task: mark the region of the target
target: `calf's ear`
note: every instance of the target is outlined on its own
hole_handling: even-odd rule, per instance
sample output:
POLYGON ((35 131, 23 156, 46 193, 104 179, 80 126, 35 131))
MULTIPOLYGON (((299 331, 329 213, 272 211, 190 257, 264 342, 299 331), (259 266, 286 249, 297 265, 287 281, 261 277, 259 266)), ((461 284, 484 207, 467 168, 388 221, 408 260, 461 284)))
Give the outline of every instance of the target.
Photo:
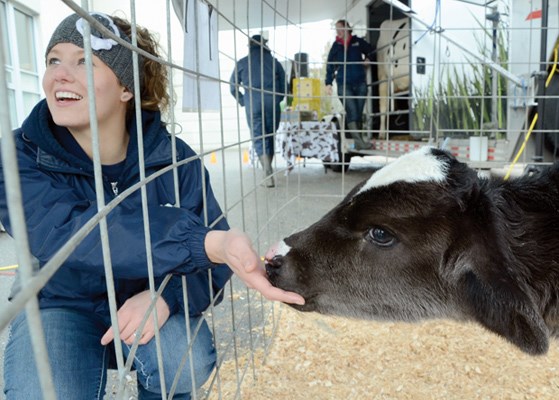
POLYGON ((518 277, 508 268, 503 258, 493 249, 492 253, 488 252, 487 245, 483 245, 484 248, 477 247, 468 253, 466 262, 467 266, 460 275, 458 286, 462 292, 462 298, 465 302, 466 311, 482 325, 491 331, 502 336, 520 348, 524 352, 534 355, 546 354, 549 346, 549 331, 534 302, 523 287, 518 277))

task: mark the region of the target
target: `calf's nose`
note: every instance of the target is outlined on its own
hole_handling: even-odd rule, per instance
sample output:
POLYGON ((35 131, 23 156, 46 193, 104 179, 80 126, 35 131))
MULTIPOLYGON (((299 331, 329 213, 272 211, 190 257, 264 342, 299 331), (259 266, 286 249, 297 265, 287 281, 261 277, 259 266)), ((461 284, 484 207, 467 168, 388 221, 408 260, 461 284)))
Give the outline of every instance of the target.
POLYGON ((265 260, 267 261, 273 259, 276 254, 277 254, 278 246, 279 248, 278 243, 273 244, 268 250, 265 255, 265 260))
POLYGON ((265 266, 268 277, 272 279, 277 276, 281 267, 283 263, 283 255, 279 254, 278 253, 279 244, 277 243, 270 247, 270 249, 266 252, 265 259, 265 266))
POLYGON ((283 264, 283 256, 279 255, 276 255, 271 258, 266 258, 265 265, 265 269, 268 278, 272 283, 277 279, 281 273, 281 268, 283 264))
POLYGON ((266 266, 275 269, 280 269, 283 264, 283 256, 279 255, 277 255, 269 259, 267 257, 266 262, 266 266))

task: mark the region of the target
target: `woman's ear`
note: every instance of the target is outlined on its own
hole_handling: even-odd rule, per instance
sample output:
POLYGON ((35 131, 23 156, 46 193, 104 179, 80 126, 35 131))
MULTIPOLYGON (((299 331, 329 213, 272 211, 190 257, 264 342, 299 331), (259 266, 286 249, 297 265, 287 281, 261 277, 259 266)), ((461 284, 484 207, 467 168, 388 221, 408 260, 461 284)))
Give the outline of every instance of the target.
POLYGON ((122 90, 121 97, 121 101, 126 102, 127 102, 133 98, 134 97, 133 95, 127 88, 123 87, 122 90))

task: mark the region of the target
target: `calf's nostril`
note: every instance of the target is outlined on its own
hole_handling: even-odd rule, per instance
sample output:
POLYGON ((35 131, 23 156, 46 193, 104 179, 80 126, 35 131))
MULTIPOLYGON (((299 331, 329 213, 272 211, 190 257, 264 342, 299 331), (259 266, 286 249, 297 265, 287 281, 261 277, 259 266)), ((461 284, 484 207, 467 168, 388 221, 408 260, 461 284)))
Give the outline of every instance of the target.
POLYGON ((266 262, 267 266, 272 268, 276 268, 276 269, 281 267, 283 263, 283 256, 279 255, 277 255, 268 260, 267 258, 266 262))

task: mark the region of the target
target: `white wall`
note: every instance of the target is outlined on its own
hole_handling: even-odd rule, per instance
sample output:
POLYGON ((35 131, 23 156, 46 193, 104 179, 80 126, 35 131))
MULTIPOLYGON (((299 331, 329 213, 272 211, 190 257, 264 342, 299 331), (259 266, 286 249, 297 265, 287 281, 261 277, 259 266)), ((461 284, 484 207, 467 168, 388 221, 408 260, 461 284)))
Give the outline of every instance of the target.
MULTIPOLYGON (((486 19, 486 14, 492 11, 488 8, 474 5, 456 0, 441 1, 440 18, 440 25, 444 30, 443 34, 451 40, 432 33, 423 34, 427 29, 421 24, 415 21, 412 26, 414 30, 412 34, 412 63, 419 57, 425 57, 427 65, 427 69, 424 75, 415 74, 415 68, 412 67, 414 87, 426 88, 433 76, 436 84, 448 74, 454 74, 454 68, 465 75, 471 72, 470 63, 481 64, 474 56, 481 56, 480 48, 490 52, 492 46, 491 38, 484 33, 482 27, 491 32, 491 22, 486 19), (472 56, 459 47, 452 43, 454 41, 474 54, 472 56)), ((425 23, 431 24, 435 17, 435 0, 428 1, 412 1, 412 8, 425 23)))
MULTIPOLYGON (((510 56, 511 62, 510 69, 514 74, 528 77, 534 72, 540 70, 540 57, 541 27, 542 21, 541 17, 527 18, 532 13, 542 9, 542 0, 534 0, 529 2, 520 0, 513 0, 511 7, 511 49, 510 56)), ((555 44, 559 34, 559 5, 557 0, 549 0, 548 23, 547 46, 547 59, 551 60, 555 44)))

